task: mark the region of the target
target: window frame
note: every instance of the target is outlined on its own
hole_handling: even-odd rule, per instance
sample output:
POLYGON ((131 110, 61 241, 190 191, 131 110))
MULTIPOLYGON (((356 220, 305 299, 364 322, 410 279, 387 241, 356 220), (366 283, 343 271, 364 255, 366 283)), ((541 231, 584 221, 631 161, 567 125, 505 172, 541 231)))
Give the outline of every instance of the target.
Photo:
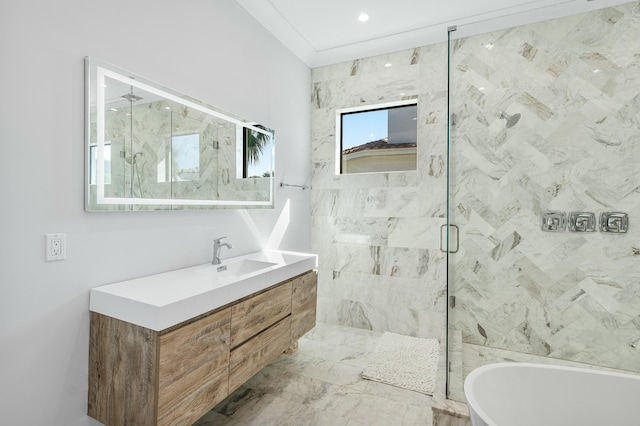
MULTIPOLYGON (((342 156, 343 148, 343 117, 350 114, 366 112, 371 112, 415 105, 417 109, 418 103, 417 97, 411 97, 413 98, 377 104, 373 104, 362 106, 336 109, 336 147, 335 158, 336 158, 335 171, 335 175, 363 174, 368 173, 381 173, 376 171, 355 173, 343 173, 342 166, 343 160, 342 156)), ((404 170, 384 171, 383 173, 404 172, 417 170, 417 162, 415 170, 404 170)), ((417 139, 416 141, 416 156, 417 154, 417 139)), ((417 132, 417 122, 416 124, 416 134, 417 132)))

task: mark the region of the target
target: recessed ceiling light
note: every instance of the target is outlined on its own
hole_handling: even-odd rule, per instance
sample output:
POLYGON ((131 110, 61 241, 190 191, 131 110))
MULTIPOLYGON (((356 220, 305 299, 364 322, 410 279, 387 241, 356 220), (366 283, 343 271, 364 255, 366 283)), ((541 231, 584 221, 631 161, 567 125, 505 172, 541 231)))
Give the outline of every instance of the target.
POLYGON ((387 68, 393 67, 392 66, 392 64, 390 63, 385 63, 384 67, 385 66, 387 68))
POLYGON ((364 22, 368 21, 370 19, 370 15, 367 13, 363 13, 359 15, 358 18, 359 21, 364 22))

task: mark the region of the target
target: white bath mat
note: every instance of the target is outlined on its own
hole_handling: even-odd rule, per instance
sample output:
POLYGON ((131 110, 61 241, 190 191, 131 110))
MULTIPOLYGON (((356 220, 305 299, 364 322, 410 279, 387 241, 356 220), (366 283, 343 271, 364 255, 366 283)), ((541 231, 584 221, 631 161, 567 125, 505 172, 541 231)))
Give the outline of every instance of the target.
POLYGON ((437 339, 425 339, 385 332, 380 339, 375 351, 372 355, 367 366, 362 373, 363 378, 423 393, 429 395, 433 395, 439 351, 439 344, 437 339))

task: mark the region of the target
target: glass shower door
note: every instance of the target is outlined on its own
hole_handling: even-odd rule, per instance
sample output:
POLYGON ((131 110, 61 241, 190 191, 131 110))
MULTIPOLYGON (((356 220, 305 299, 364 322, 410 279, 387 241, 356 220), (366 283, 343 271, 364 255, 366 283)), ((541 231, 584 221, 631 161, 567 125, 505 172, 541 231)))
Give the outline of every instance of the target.
POLYGON ((468 372, 484 364, 508 360, 610 368, 640 373, 640 228, 636 224, 640 219, 640 77, 637 50, 637 28, 638 2, 577 15, 472 36, 471 26, 450 33, 449 66, 449 182, 448 223, 459 227, 459 251, 448 254, 448 397, 464 401, 462 383, 468 372))

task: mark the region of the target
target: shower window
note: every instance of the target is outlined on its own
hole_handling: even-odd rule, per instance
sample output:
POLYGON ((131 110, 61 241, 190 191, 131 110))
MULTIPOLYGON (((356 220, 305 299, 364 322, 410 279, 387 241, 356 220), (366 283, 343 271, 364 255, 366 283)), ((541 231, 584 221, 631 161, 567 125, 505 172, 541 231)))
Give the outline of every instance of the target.
POLYGON ((336 174, 343 174, 417 170, 417 99, 403 101, 378 105, 337 110, 337 153, 336 174))

